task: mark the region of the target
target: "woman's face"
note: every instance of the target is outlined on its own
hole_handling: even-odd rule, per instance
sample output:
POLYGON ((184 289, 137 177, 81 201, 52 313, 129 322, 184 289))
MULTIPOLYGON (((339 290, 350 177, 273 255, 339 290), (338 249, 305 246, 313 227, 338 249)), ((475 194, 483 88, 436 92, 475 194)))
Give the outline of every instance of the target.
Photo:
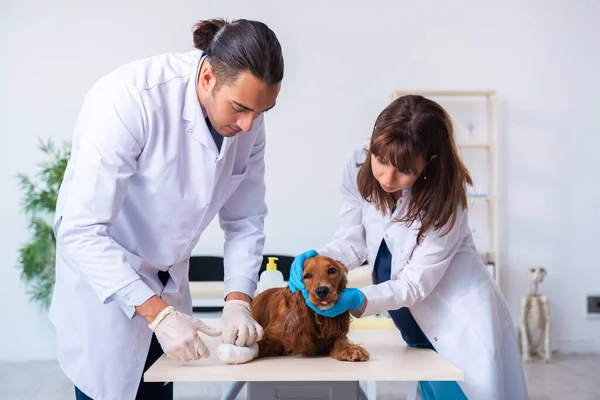
POLYGON ((411 170, 401 171, 386 160, 372 154, 371 159, 372 172, 384 191, 393 194, 410 187, 416 182, 426 165, 425 159, 423 157, 419 157, 416 162, 417 170, 415 171, 411 170))

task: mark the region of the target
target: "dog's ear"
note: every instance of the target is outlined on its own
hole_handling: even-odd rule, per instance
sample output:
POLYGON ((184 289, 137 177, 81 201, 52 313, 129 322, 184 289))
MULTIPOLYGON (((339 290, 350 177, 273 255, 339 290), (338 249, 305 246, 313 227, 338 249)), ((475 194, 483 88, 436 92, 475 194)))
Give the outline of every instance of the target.
POLYGON ((312 339, 313 323, 309 309, 304 303, 305 301, 301 293, 298 292, 289 296, 288 301, 288 310, 283 323, 284 332, 281 333, 286 351, 301 351, 309 349, 313 346, 312 339))
POLYGON ((346 288, 348 283, 348 268, 341 262, 337 260, 333 260, 340 273, 340 280, 338 286, 338 290, 341 290, 346 288))
POLYGON ((342 262, 338 260, 334 260, 342 272, 343 270, 344 275, 347 275, 348 273, 348 269, 342 262))

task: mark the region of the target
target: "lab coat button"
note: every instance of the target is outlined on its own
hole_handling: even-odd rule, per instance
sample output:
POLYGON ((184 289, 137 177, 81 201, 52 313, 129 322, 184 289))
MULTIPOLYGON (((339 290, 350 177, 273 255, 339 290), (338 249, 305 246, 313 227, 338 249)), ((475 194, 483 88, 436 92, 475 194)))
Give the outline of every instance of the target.
POLYGON ((437 343, 438 339, 437 337, 436 337, 434 337, 434 341, 436 341, 437 343))
POLYGON ((192 133, 192 129, 190 127, 187 131, 188 133, 192 133))

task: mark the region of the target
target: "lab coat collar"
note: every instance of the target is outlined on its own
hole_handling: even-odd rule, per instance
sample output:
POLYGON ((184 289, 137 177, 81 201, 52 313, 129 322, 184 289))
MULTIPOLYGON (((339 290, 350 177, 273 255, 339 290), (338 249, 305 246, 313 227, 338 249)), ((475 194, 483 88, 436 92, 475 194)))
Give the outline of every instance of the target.
POLYGON ((205 116, 205 112, 199 102, 196 90, 196 85, 198 77, 200 63, 203 55, 202 51, 196 50, 193 59, 190 65, 190 69, 182 113, 182 118, 188 122, 195 123, 200 119, 199 116, 205 116))
POLYGON ((203 52, 198 50, 194 54, 194 58, 191 64, 190 69, 182 113, 182 118, 189 123, 187 130, 188 134, 208 148, 212 148, 217 153, 217 149, 208 127, 205 122, 206 112, 201 105, 198 99, 197 92, 197 82, 200 65, 203 58, 203 52))
POLYGON ((411 193, 411 189, 413 188, 407 188, 402 190, 402 194, 400 198, 398 200, 396 204, 396 208, 394 213, 392 214, 394 218, 398 213, 405 212, 410 199, 411 193))

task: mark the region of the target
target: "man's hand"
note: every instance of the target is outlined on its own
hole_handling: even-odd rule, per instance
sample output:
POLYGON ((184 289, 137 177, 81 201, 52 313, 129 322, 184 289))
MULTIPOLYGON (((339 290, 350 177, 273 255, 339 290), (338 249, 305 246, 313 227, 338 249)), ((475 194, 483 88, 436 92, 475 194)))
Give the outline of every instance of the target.
POLYGON ((222 342, 228 344, 234 344, 238 346, 249 346, 262 338, 263 334, 263 328, 254 319, 251 312, 250 304, 251 300, 249 296, 243 293, 233 292, 227 296, 221 319, 222 342))
POLYGON ((163 299, 155 295, 139 306, 135 307, 137 313, 146 319, 148 323, 152 323, 163 309, 165 309, 168 305, 163 299))
POLYGON ((240 292, 232 292, 227 295, 227 296, 225 300, 227 301, 234 300, 241 300, 245 301, 250 304, 252 300, 247 294, 240 292))
POLYGON ((136 311, 150 322, 149 326, 154 332, 158 341, 166 355, 172 359, 186 362, 204 357, 210 357, 210 351, 200 337, 200 332, 215 337, 221 335, 220 331, 193 317, 176 311, 174 307, 168 305, 159 296, 154 296, 140 306, 136 307, 136 311))

